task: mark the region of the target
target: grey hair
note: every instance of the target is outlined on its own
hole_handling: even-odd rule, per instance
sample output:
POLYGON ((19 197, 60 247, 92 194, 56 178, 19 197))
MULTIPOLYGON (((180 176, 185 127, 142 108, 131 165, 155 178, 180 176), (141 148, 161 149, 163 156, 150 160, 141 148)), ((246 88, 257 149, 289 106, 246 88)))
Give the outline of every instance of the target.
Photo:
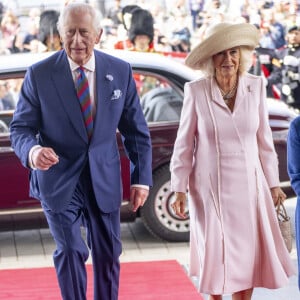
POLYGON ((61 37, 64 32, 64 28, 66 17, 72 12, 73 12, 77 14, 88 14, 92 17, 94 30, 97 32, 101 31, 101 26, 102 16, 100 12, 89 4, 80 2, 73 2, 66 5, 61 12, 58 19, 57 26, 60 35, 61 37))
MULTIPOLYGON (((238 70, 240 75, 241 75, 249 70, 252 64, 252 59, 253 49, 246 46, 241 46, 239 47, 240 51, 240 63, 239 68, 238 70)), ((213 65, 213 58, 211 57, 201 64, 201 71, 207 76, 214 76, 215 74, 215 69, 213 65)))

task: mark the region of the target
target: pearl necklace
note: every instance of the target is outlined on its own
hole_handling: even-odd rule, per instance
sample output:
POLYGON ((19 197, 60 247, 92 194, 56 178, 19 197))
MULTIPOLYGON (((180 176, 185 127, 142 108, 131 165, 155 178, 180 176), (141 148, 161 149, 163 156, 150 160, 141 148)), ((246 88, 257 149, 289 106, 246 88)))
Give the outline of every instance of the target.
POLYGON ((236 92, 237 88, 237 80, 236 80, 233 86, 227 93, 223 91, 218 83, 217 81, 217 83, 222 96, 225 103, 228 104, 229 104, 229 103, 234 96, 236 92))

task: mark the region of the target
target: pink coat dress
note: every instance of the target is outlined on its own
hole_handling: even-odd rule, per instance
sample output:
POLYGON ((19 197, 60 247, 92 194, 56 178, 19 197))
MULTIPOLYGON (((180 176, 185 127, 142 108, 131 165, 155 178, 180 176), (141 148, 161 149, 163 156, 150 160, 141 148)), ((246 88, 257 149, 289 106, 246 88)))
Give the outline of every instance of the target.
POLYGON ((279 185, 278 162, 273 143, 271 130, 269 126, 265 88, 262 78, 248 74, 239 77, 237 95, 233 112, 226 106, 214 78, 203 78, 186 84, 183 109, 171 164, 171 187, 173 191, 184 192, 189 189, 190 235, 190 275, 199 277, 199 291, 208 294, 227 294, 255 287, 278 288, 286 284, 289 276, 296 274, 293 265, 280 233, 270 189, 279 185))

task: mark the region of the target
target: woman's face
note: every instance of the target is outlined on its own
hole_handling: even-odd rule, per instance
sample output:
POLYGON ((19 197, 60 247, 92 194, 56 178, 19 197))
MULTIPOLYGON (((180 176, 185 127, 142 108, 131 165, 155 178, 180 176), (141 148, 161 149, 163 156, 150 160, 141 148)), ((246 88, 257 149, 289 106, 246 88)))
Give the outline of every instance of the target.
POLYGON ((240 60, 240 51, 239 47, 235 47, 223 51, 213 55, 213 64, 216 71, 216 76, 229 77, 231 77, 237 74, 239 66, 240 60))

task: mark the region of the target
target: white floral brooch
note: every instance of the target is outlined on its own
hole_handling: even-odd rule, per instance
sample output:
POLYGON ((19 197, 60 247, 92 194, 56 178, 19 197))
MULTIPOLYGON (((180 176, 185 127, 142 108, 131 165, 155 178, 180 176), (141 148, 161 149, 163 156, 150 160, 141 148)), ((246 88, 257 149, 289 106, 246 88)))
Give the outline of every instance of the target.
POLYGON ((107 74, 106 77, 107 80, 112 81, 113 81, 114 78, 113 77, 111 74, 107 74))

